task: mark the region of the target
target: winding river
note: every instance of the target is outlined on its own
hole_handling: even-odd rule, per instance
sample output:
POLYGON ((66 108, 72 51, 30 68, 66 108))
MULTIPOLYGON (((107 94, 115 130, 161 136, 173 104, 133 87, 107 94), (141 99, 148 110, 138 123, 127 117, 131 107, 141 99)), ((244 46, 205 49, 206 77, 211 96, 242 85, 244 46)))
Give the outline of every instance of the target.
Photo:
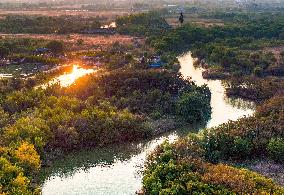
MULTIPOLYGON (((141 184, 142 176, 141 171, 143 167, 147 153, 151 152, 155 147, 166 139, 172 141, 176 139, 180 136, 185 135, 190 132, 196 132, 203 127, 193 126, 187 128, 168 133, 146 141, 110 146, 98 149, 79 151, 66 156, 56 161, 52 167, 47 168, 42 171, 42 191, 43 195, 104 195, 112 194, 125 195, 135 194, 137 190, 141 189, 142 183, 141 184)), ((190 77, 199 85, 207 84, 212 93, 212 99, 211 103, 212 109, 212 115, 211 119, 206 126, 211 127, 215 126, 230 120, 235 120, 245 115, 251 115, 254 111, 255 104, 239 99, 229 98, 225 96, 225 88, 220 80, 206 80, 202 78, 202 68, 194 68, 191 53, 187 53, 179 57, 181 67, 180 71, 184 77, 190 77)))

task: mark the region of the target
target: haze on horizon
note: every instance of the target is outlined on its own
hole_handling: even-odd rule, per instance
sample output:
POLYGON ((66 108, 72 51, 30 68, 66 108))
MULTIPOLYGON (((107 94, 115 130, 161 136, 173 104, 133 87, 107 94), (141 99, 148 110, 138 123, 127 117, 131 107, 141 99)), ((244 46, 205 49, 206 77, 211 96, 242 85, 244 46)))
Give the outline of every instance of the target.
MULTIPOLYGON (((104 3, 121 2, 131 2, 129 3, 142 2, 146 3, 151 2, 166 2, 170 3, 187 2, 212 2, 212 0, 162 0, 150 0, 152 1, 146 0, 98 0, 100 1, 96 0, 1 0, 0 4, 1 3, 62 3, 60 2, 68 3, 66 2, 75 3, 81 4, 79 3, 96 3, 100 4, 104 3)), ((284 0, 215 0, 216 3, 225 2, 242 2, 247 3, 251 2, 260 3, 270 3, 268 2, 275 3, 284 3, 284 0)))

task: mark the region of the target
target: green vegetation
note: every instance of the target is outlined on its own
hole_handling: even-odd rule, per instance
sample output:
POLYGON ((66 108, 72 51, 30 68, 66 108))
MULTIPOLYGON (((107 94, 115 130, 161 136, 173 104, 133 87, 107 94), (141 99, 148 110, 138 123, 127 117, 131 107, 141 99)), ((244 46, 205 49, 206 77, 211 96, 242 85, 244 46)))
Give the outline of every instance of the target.
POLYGON ((276 161, 283 162, 284 160, 283 156, 284 152, 284 142, 282 138, 272 138, 269 142, 268 146, 267 147, 268 152, 270 157, 276 161))
POLYGON ((283 79, 275 77, 271 77, 261 78, 253 76, 249 77, 235 77, 231 78, 228 82, 227 94, 233 96, 237 96, 249 99, 256 101, 263 101, 273 97, 274 96, 282 93, 284 87, 284 83, 283 79))
POLYGON ((146 138, 162 132, 157 132, 152 128, 151 121, 170 117, 191 122, 205 122, 210 116, 210 92, 206 86, 198 87, 193 82, 184 79, 178 74, 165 70, 121 70, 103 71, 80 78, 71 87, 63 88, 58 85, 51 86, 46 89, 25 88, 21 90, 21 86, 28 85, 19 81, 14 87, 10 86, 13 82, 3 83, 3 93, 0 100, 1 113, 0 130, 0 141, 3 152, 2 158, 4 164, 0 167, 1 185, 1 191, 9 194, 20 193, 37 193, 38 189, 33 182, 42 162, 47 162, 61 153, 82 148, 97 147, 113 143, 133 141, 146 138), (188 118, 184 118, 180 110, 181 108, 186 110, 188 118), (22 184, 15 188, 15 182, 21 179, 22 184), (187 107, 188 102, 196 108, 187 107), (10 169, 15 172, 9 173, 10 169))
MULTIPOLYGON (((36 184, 36 178, 41 165, 64 153, 83 148, 99 147, 113 143, 128 142, 148 138, 168 130, 156 131, 152 122, 162 122, 167 129, 167 119, 172 119, 177 124, 204 123, 210 118, 211 112, 210 102, 211 94, 207 86, 198 86, 193 82, 184 78, 177 72, 178 68, 176 55, 189 50, 200 59, 197 63, 208 69, 204 75, 208 78, 227 78, 227 93, 262 102, 253 116, 226 123, 180 139, 172 144, 165 142, 149 155, 143 179, 145 194, 284 194, 284 189, 275 184, 272 180, 246 169, 230 166, 229 163, 261 158, 273 160, 283 164, 284 146, 284 106, 283 90, 284 60, 283 51, 275 52, 274 47, 281 47, 284 42, 283 38, 284 18, 281 12, 272 13, 236 13, 215 13, 201 16, 224 20, 224 26, 202 27, 195 24, 188 24, 171 30, 166 21, 156 13, 142 14, 120 17, 116 20, 118 33, 147 37, 146 44, 140 49, 116 43, 106 49, 76 53, 70 58, 83 57, 94 59, 102 63, 102 69, 93 74, 82 77, 69 87, 62 87, 58 85, 49 86, 45 89, 35 87, 56 75, 71 69, 64 67, 49 73, 43 73, 28 79, 13 78, 0 80, 0 194, 39 194, 40 190, 36 184), (147 66, 156 54, 164 64, 162 68, 152 69, 147 66), (143 55, 145 62, 139 60, 143 55)), ((72 33, 99 27, 99 23, 93 18, 30 16, 6 16, 0 24, 0 31, 11 33, 72 33)), ((56 56, 63 53, 66 46, 59 41, 43 42, 28 39, 10 40, 0 40, 0 57, 23 58, 29 63, 57 64, 61 62, 56 56), (55 55, 47 57, 31 55, 32 50, 41 45, 50 49, 55 55)), ((85 43, 78 39, 77 46, 85 43)))
POLYGON ((230 121, 219 126, 207 129, 197 134, 191 134, 185 138, 182 138, 173 144, 165 143, 157 148, 148 158, 147 164, 143 179, 143 186, 146 193, 153 194, 173 193, 174 194, 200 193, 211 194, 259 194, 263 193, 274 194, 284 194, 284 189, 274 184, 272 180, 259 175, 246 169, 240 169, 224 164, 230 162, 241 162, 245 160, 261 158, 274 160, 281 163, 283 162, 284 142, 283 143, 284 99, 282 95, 271 98, 258 107, 254 116, 242 118, 236 121, 230 121))
POLYGON ((269 15, 260 16, 250 19, 244 21, 235 19, 232 23, 226 24, 223 26, 215 26, 210 28, 195 26, 191 24, 184 25, 184 26, 165 33, 165 34, 149 38, 149 43, 157 49, 161 51, 182 52, 189 50, 191 50, 195 56, 200 59, 204 59, 211 64, 215 64, 221 66, 226 71, 236 74, 251 74, 255 68, 267 69, 269 65, 273 65, 276 60, 271 53, 260 52, 251 50, 261 49, 265 47, 274 46, 278 44, 283 44, 283 41, 280 41, 284 26, 283 15, 281 14, 269 15))
POLYGON ((200 65, 207 69, 202 76, 209 78, 226 79, 227 89, 227 94, 239 96, 261 102, 253 116, 242 118, 236 121, 229 121, 219 126, 204 130, 196 134, 191 134, 171 144, 167 142, 156 148, 154 152, 148 156, 147 164, 144 171, 143 186, 146 194, 280 194, 284 193, 284 189, 277 185, 271 180, 246 169, 230 166, 231 163, 235 165, 241 162, 259 159, 270 159, 283 164, 284 138, 283 128, 284 105, 283 92, 284 87, 283 78, 283 35, 284 22, 282 12, 251 13, 220 13, 200 15, 200 17, 221 19, 225 24, 221 26, 204 27, 196 24, 187 24, 159 35, 149 36, 147 42, 160 53, 166 52, 179 54, 189 50, 198 58, 195 65, 200 65))
POLYGON ((19 55, 24 55, 28 54, 30 55, 34 53, 38 48, 47 48, 51 50, 54 54, 59 54, 65 51, 64 45, 63 42, 52 40, 50 41, 46 39, 23 38, 18 38, 4 37, 5 38, 0 38, 0 57, 11 57, 19 55))
POLYGON ((0 146, 0 155, 1 153, 0 162, 0 190, 1 194, 39 194, 40 190, 36 188, 31 184, 32 180, 33 174, 38 172, 40 165, 40 158, 33 145, 27 142, 23 142, 8 148, 0 146))
POLYGON ((142 114, 160 113, 161 116, 169 114, 172 115, 179 115, 179 110, 182 105, 186 105, 190 100, 196 110, 184 107, 183 109, 187 109, 188 115, 192 120, 189 122, 202 122, 208 120, 210 116, 208 113, 210 113, 210 92, 206 86, 198 87, 192 82, 184 79, 178 74, 164 70, 165 71, 157 70, 115 70, 108 73, 95 76, 87 76, 80 79, 71 87, 57 91, 54 93, 67 94, 71 94, 78 98, 85 99, 89 99, 93 101, 108 100, 120 109, 127 109, 135 113, 142 114), (185 95, 181 94, 186 94, 187 101, 182 101, 185 95))
POLYGON ((97 18, 86 18, 78 16, 61 16, 57 17, 45 16, 30 16, 12 15, 8 15, 4 17, 6 18, 0 20, 0 32, 7 33, 31 33, 44 34, 57 33, 61 34, 74 33, 79 33, 83 30, 87 30, 96 28, 100 28, 101 25, 97 18))
POLYGON ((47 40, 39 39, 21 38, 12 38, 6 37, 8 38, 0 38, 0 57, 6 57, 10 55, 20 54, 27 53, 31 53, 37 49, 37 48, 44 47, 48 42, 47 40))
POLYGON ((283 13, 279 12, 255 13, 233 13, 232 14, 218 13, 216 17, 214 14, 202 17, 215 17, 227 22, 222 26, 204 27, 193 24, 187 24, 183 26, 163 33, 159 35, 150 36, 147 41, 152 46, 160 53, 170 52, 181 53, 189 50, 199 59, 196 63, 201 65, 208 69, 204 73, 204 77, 213 79, 220 78, 229 80, 228 95, 235 95, 255 100, 264 100, 273 96, 265 95, 269 93, 275 94, 282 89, 282 81, 276 81, 277 79, 265 77, 279 77, 284 75, 283 52, 278 52, 284 44, 283 36, 284 20, 283 13), (271 86, 271 82, 277 84, 270 89, 268 87, 264 90, 260 89, 262 86, 271 86))
POLYGON ((164 143, 155 150, 148 158, 143 179, 143 186, 146 194, 276 194, 284 194, 284 189, 272 182, 272 180, 250 171, 246 169, 239 169, 221 163, 213 164, 206 161, 202 140, 195 135, 192 135, 181 139, 175 143, 171 144, 167 142, 164 143))
POLYGON ((51 41, 45 46, 52 51, 54 53, 58 54, 63 53, 64 49, 64 46, 62 42, 56 41, 51 41))
POLYGON ((227 159, 242 160, 248 158, 269 156, 275 159, 275 153, 277 152, 281 153, 281 139, 283 136, 283 125, 284 99, 280 96, 276 96, 266 102, 258 108, 254 116, 240 119, 235 122, 229 122, 204 132, 206 153, 206 156, 214 162, 222 159, 229 160, 227 159))
POLYGON ((135 14, 127 16, 120 17, 116 19, 117 29, 118 32, 124 34, 128 34, 136 36, 148 35, 159 34, 169 29, 170 27, 167 23, 164 18, 163 18, 157 13, 152 12, 154 13, 140 14, 135 14))
POLYGON ((181 116, 188 122, 196 122, 196 119, 202 119, 202 121, 206 121, 211 116, 210 105, 209 103, 203 100, 209 99, 206 96, 201 94, 197 92, 184 92, 186 93, 182 93, 181 97, 178 99, 177 106, 177 111, 175 112, 181 116), (196 107, 196 105, 200 105, 202 107, 196 107))
POLYGON ((224 164, 224 162, 245 160, 259 157, 264 158, 270 158, 279 162, 283 162, 283 123, 284 101, 283 97, 279 96, 271 99, 258 108, 254 116, 247 118, 243 118, 235 122, 232 121, 196 134, 192 134, 179 140, 173 144, 165 143, 158 147, 149 157, 143 179, 143 185, 146 193, 153 194, 173 193, 174 194, 185 194, 189 193, 198 194, 202 193, 207 194, 260 194, 264 193, 273 194, 283 194, 284 190, 272 182, 272 180, 259 175, 246 169, 240 169, 224 164))
POLYGON ((24 75, 28 75, 45 70, 50 69, 57 65, 65 63, 67 58, 63 58, 62 55, 66 50, 63 43, 58 41, 49 41, 44 39, 22 38, 15 38, 5 37, 0 40, 0 72, 2 73, 11 74, 17 77, 24 75), (47 48, 47 52, 38 52, 37 53, 38 49, 47 48))

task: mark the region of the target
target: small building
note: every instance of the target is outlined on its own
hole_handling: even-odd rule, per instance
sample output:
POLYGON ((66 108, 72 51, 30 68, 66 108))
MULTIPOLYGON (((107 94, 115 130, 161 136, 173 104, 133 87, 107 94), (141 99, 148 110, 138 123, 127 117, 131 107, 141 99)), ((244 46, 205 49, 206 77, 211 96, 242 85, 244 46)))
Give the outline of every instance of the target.
POLYGON ((153 56, 150 60, 149 67, 154 68, 159 68, 163 66, 164 64, 164 63, 159 56, 153 56))
POLYGON ((158 68, 162 67, 163 63, 161 62, 153 62, 155 63, 151 63, 148 65, 152 68, 158 68))

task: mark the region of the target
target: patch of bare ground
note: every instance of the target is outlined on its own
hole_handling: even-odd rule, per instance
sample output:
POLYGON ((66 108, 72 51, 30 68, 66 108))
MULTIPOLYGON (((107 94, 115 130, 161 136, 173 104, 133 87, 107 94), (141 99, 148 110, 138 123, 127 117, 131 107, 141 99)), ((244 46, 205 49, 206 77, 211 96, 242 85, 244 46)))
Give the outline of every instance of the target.
POLYGON ((269 160, 261 160, 256 162, 255 162, 248 165, 247 168, 248 168, 265 176, 271 178, 276 182, 281 185, 284 186, 284 164, 279 164, 269 160))
POLYGON ((60 16, 67 15, 74 16, 93 17, 99 17, 112 18, 116 18, 117 16, 121 16, 129 13, 126 11, 120 11, 122 10, 116 11, 111 10, 109 11, 91 11, 80 9, 59 9, 57 10, 0 10, 0 15, 34 15, 53 16, 60 16))

